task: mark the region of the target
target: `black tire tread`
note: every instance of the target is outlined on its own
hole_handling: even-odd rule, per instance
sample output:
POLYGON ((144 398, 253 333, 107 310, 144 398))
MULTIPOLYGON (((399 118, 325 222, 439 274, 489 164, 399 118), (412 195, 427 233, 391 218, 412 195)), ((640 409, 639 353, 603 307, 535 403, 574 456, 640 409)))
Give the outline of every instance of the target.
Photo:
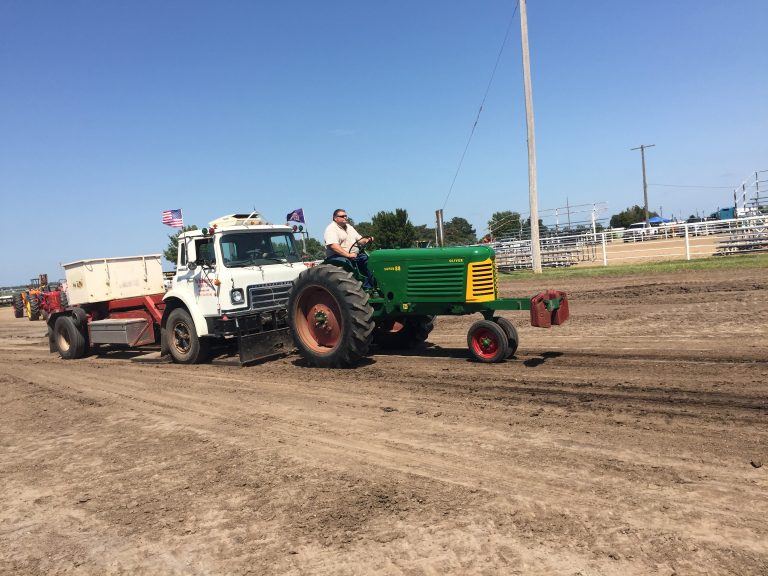
POLYGON ((368 296, 358 281, 347 271, 340 267, 331 265, 319 265, 302 272, 295 282, 289 298, 288 309, 289 325, 293 328, 295 324, 297 302, 303 291, 310 287, 319 287, 329 292, 338 301, 341 308, 341 317, 342 330, 341 341, 335 350, 327 354, 318 354, 306 346, 295 329, 291 330, 295 344, 301 354, 310 364, 320 367, 340 368, 353 366, 368 354, 374 331, 373 310, 368 301, 368 296))
POLYGON ((497 323, 506 333, 508 340, 508 353, 507 358, 513 357, 519 345, 519 336, 516 328, 512 322, 506 318, 498 316, 493 318, 493 321, 497 323))

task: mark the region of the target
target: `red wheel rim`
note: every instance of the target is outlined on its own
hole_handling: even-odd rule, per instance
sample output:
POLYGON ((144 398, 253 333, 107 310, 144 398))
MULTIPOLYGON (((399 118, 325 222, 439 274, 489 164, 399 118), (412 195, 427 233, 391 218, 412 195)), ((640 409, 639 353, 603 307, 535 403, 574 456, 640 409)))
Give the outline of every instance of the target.
POLYGON ((331 294, 319 287, 308 287, 298 298, 296 304, 296 325, 297 335, 306 346, 316 352, 329 352, 337 346, 341 338, 342 329, 341 324, 341 312, 338 304, 331 294))
POLYGON ((495 357, 499 349, 499 342, 496 334, 495 334, 490 330, 485 328, 481 328, 474 331, 471 337, 471 343, 473 351, 476 355, 485 359, 490 359, 495 357))

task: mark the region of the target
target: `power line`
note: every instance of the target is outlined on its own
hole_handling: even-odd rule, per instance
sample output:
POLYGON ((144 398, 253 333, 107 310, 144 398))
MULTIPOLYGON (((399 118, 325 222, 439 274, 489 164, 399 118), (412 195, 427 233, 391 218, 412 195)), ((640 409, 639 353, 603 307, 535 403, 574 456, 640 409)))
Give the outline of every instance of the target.
POLYGON ((513 23, 519 7, 519 0, 511 17, 500 49, 489 81, 476 116, 468 139, 462 154, 445 200, 442 209, 445 209, 460 171, 469 146, 471 142, 486 100, 492 84, 504 49, 513 23))

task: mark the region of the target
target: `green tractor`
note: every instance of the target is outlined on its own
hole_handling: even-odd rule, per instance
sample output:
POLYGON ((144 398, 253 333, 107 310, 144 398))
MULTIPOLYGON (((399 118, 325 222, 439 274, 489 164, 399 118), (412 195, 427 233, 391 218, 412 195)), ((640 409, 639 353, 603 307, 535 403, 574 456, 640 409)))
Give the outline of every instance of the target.
POLYGON ((476 360, 487 363, 501 362, 515 354, 519 340, 515 326, 508 320, 495 314, 499 311, 530 311, 532 325, 540 327, 562 324, 569 318, 568 302, 565 293, 552 290, 540 293, 532 298, 498 298, 494 250, 485 245, 449 248, 381 249, 369 253, 368 267, 376 279, 376 287, 367 291, 362 288, 363 276, 353 264, 329 259, 301 273, 294 283, 288 302, 288 318, 296 347, 309 364, 321 367, 350 367, 368 355, 372 345, 382 349, 408 349, 421 345, 432 331, 434 318, 440 315, 463 315, 479 313, 484 317, 470 327, 467 337, 469 351, 476 360))

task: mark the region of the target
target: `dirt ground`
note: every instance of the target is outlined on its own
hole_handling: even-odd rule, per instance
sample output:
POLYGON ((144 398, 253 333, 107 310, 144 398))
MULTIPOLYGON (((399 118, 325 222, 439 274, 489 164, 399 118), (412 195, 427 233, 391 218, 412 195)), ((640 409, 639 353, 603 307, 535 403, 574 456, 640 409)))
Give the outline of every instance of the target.
POLYGON ((357 370, 308 369, 295 354, 257 366, 207 365, 192 367, 134 362, 127 352, 113 352, 66 362, 48 352, 44 323, 13 319, 10 308, 0 309, 0 574, 380 575, 508 574, 575 575, 768 574, 768 269, 691 272, 567 281, 551 287, 535 281, 504 284, 505 296, 523 296, 548 287, 568 290, 573 318, 566 326, 549 330, 531 328, 523 314, 508 314, 520 329, 521 345, 514 360, 492 366, 469 362, 465 349, 470 317, 439 318, 427 349, 407 355, 377 355, 357 370))

